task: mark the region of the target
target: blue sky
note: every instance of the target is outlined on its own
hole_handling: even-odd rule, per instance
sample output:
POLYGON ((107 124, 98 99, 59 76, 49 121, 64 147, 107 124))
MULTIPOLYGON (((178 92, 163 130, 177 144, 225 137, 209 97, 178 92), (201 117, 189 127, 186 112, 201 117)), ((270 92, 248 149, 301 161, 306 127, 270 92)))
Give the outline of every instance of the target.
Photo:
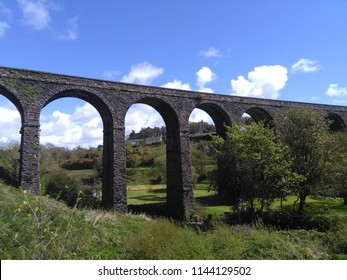
MULTIPOLYGON (((316 1, 312 0, 218 0, 214 1, 198 0, 159 1, 155 0, 105 0, 101 1, 81 0, 0 0, 0 65, 109 80, 186 89, 224 94, 341 105, 347 105, 347 0, 316 1)), ((79 100, 61 99, 48 105, 41 114, 41 142, 72 147, 77 145, 88 146, 102 143, 102 122, 92 106, 79 100), (60 127, 59 134, 53 128, 60 127)), ((14 107, 0 95, 0 142, 5 143, 19 138, 20 121, 14 107)), ((161 125, 160 117, 146 106, 136 106, 129 110, 126 121, 126 132, 139 129, 143 126, 161 125)), ((208 119, 201 112, 196 111, 191 120, 208 119)))

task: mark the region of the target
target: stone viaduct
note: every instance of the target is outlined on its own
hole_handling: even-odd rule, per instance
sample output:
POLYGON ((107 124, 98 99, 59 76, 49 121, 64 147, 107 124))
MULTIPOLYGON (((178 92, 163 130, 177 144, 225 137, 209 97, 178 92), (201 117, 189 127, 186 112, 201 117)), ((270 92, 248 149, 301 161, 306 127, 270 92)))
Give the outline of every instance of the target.
POLYGON ((320 110, 329 118, 333 120, 332 128, 337 129, 343 127, 347 121, 347 107, 250 98, 225 95, 203 93, 106 81, 61 75, 42 72, 0 67, 0 93, 11 101, 17 108, 21 116, 20 184, 22 188, 35 192, 39 191, 40 124, 39 120, 41 109, 54 100, 64 97, 74 97, 82 99, 94 106, 99 113, 103 121, 104 134, 103 139, 103 170, 102 201, 103 207, 123 212, 127 211, 126 168, 125 137, 125 116, 128 110, 133 104, 140 103, 150 105, 159 112, 165 122, 167 134, 167 211, 169 216, 179 219, 184 219, 189 214, 193 204, 193 187, 190 158, 189 127, 189 116, 195 108, 202 109, 210 115, 216 126, 218 134, 222 134, 224 126, 239 121, 243 113, 249 113, 256 121, 263 120, 268 121, 276 118, 279 112, 285 108, 296 106, 320 110))

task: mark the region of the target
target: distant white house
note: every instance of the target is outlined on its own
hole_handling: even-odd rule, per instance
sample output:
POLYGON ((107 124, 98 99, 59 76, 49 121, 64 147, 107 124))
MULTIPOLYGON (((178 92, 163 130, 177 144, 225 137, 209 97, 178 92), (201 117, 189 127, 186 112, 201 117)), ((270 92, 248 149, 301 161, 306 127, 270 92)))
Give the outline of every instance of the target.
POLYGON ((145 139, 145 145, 157 145, 161 143, 162 141, 162 136, 158 136, 154 137, 149 137, 145 139))

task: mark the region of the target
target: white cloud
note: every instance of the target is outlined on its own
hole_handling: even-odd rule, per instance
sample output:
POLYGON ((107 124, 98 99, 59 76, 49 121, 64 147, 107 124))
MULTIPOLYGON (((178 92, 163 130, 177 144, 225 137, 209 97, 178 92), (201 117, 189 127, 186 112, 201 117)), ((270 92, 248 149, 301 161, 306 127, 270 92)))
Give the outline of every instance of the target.
POLYGON ((0 145, 3 144, 14 142, 19 142, 20 140, 20 133, 19 133, 21 126, 21 120, 20 115, 18 111, 14 105, 7 100, 7 99, 0 95, 0 105, 1 103, 0 112, 0 145))
POLYGON ((58 34, 57 38, 60 40, 65 40, 72 41, 77 39, 78 33, 78 22, 79 18, 77 17, 73 17, 67 21, 67 26, 64 33, 58 34))
POLYGON ((0 123, 3 124, 8 124, 19 121, 20 120, 20 116, 19 112, 15 109, 11 109, 3 107, 0 107, 0 123))
POLYGON ((103 123, 99 114, 95 108, 87 102, 82 106, 77 106, 73 112, 69 114, 59 111, 55 111, 50 115, 42 115, 40 120, 41 126, 40 143, 42 144, 51 143, 57 146, 62 146, 72 148, 79 146, 86 147, 97 146, 103 143, 103 123))
POLYGON ((214 93, 214 90, 211 88, 206 87, 198 89, 199 92, 210 93, 214 93))
POLYGON ((266 66, 255 67, 254 70, 248 73, 248 79, 246 79, 242 76, 238 76, 237 80, 231 80, 232 94, 242 96, 264 98, 275 99, 279 97, 279 92, 285 85, 288 79, 287 75, 288 71, 285 67, 278 65, 268 66, 264 65, 266 66))
POLYGON ((326 92, 327 95, 333 97, 340 97, 347 96, 347 87, 339 87, 338 84, 334 83, 335 84, 330 84, 329 87, 326 92))
POLYGON ((194 109, 190 116, 189 121, 192 122, 198 122, 202 121, 206 122, 210 124, 214 124, 213 120, 211 119, 210 115, 209 115, 204 111, 200 109, 194 109))
POLYGON ((213 93, 213 91, 211 88, 207 88, 206 85, 208 83, 212 82, 215 78, 216 76, 209 67, 204 66, 197 72, 196 73, 197 77, 197 81, 196 84, 198 88, 199 91, 213 93))
POLYGON ((299 72, 306 73, 311 72, 315 72, 321 69, 321 66, 317 63, 319 62, 308 59, 302 58, 304 59, 301 59, 297 62, 291 66, 291 71, 294 73, 299 72))
POLYGON ((163 68, 161 68, 154 66, 147 62, 142 62, 144 63, 139 63, 131 66, 131 70, 128 75, 123 76, 122 81, 121 79, 122 82, 131 83, 137 83, 146 85, 150 84, 153 80, 164 73, 164 72, 163 68))
POLYGON ((9 25, 7 22, 0 22, 0 38, 4 37, 7 30, 10 26, 9 25))
POLYGON ((16 0, 19 5, 23 15, 23 22, 27 25, 31 27, 36 30, 41 30, 46 29, 49 25, 51 21, 49 10, 52 7, 44 0, 35 0, 37 1, 29 0, 16 0))
POLYGON ((125 135, 129 135, 133 129, 136 133, 142 129, 140 128, 151 127, 159 127, 166 126, 161 116, 155 109, 150 106, 143 104, 136 104, 131 106, 128 111, 125 118, 125 125, 126 129, 125 131, 125 135))
POLYGON ((221 57, 222 55, 220 54, 220 50, 212 47, 207 50, 203 50, 199 52, 199 55, 205 57, 203 58, 221 57))
POLYGON ((176 79, 172 82, 169 82, 163 85, 162 87, 176 89, 187 90, 191 90, 189 83, 184 83, 181 81, 176 79))
MULTIPOLYGON (((196 84, 198 89, 197 90, 201 92, 214 93, 213 89, 206 87, 206 84, 212 82, 215 78, 216 76, 209 67, 204 66, 197 72, 196 73, 197 79, 196 84)), ((181 81, 176 79, 172 82, 169 82, 162 86, 163 87, 177 89, 187 90, 191 90, 190 84, 188 83, 184 83, 181 81)))

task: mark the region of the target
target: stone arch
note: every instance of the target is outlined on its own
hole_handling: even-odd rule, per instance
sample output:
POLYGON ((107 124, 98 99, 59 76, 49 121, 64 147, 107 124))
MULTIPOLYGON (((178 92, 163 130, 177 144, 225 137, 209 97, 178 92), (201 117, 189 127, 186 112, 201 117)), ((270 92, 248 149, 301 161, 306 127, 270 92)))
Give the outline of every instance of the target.
POLYGON ((192 202, 192 186, 190 169, 185 165, 190 163, 182 156, 188 154, 182 150, 185 149, 189 149, 189 131, 182 131, 179 115, 175 109, 176 104, 171 104, 164 100, 157 97, 144 97, 139 99, 132 104, 145 104, 154 108, 162 117, 166 126, 166 173, 167 178, 166 183, 166 214, 173 218, 184 219, 187 208, 189 209, 192 202))
POLYGON ((338 114, 334 113, 328 113, 326 117, 331 122, 329 126, 331 131, 337 131, 341 130, 346 127, 346 123, 345 122, 338 114))
POLYGON ((216 131, 218 135, 223 136, 225 133, 225 125, 230 126, 232 125, 231 120, 226 111, 222 109, 223 108, 218 105, 213 103, 202 103, 195 107, 202 110, 206 112, 212 119, 216 127, 216 131))
POLYGON ((74 88, 66 88, 52 92, 49 96, 45 96, 45 101, 42 106, 40 112, 47 105, 55 100, 66 97, 70 97, 82 99, 90 104, 95 107, 99 114, 103 122, 103 126, 104 130, 103 135, 103 153, 102 164, 103 168, 102 185, 102 206, 107 209, 113 208, 114 204, 114 178, 113 174, 114 164, 114 135, 113 131, 115 126, 114 119, 111 108, 99 95, 93 92, 88 89, 74 88))
POLYGON ((94 106, 99 113, 104 123, 104 128, 108 124, 113 124, 113 119, 111 111, 111 106, 109 106, 105 100, 102 100, 98 94, 93 92, 89 89, 79 88, 74 88, 70 88, 60 89, 51 93, 50 95, 45 97, 46 100, 43 105, 41 109, 47 105, 55 100, 66 97, 72 97, 81 99, 89 103, 94 106))
POLYGON ((163 100, 156 97, 144 97, 135 102, 135 104, 145 104, 150 106, 154 108, 162 117, 165 123, 166 127, 167 133, 172 133, 178 130, 179 126, 179 119, 177 114, 171 105, 163 100))
POLYGON ((273 118, 270 114, 269 112, 262 108, 258 107, 250 107, 244 112, 249 115, 250 115, 255 122, 259 122, 263 121, 266 125, 273 123, 273 118))
POLYGON ((21 122, 23 122, 24 110, 21 101, 17 98, 16 94, 15 94, 10 91, 5 87, 1 85, 0 86, 0 95, 2 95, 12 102, 17 109, 20 114, 21 118, 21 122))

